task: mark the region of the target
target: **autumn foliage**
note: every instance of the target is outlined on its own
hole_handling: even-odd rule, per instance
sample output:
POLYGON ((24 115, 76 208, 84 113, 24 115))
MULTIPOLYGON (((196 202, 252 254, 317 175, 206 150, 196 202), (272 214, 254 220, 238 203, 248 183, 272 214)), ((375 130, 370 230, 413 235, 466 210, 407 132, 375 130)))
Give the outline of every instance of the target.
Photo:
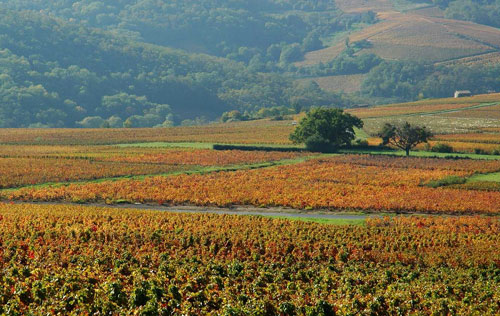
POLYGON ((361 155, 342 155, 329 158, 314 159, 301 163, 262 169, 162 177, 149 177, 143 180, 123 180, 84 184, 72 184, 67 186, 36 188, 26 188, 3 194, 4 198, 15 200, 34 201, 106 202, 123 201, 174 205, 191 204, 205 206, 253 205, 258 206, 280 206, 304 209, 342 209, 353 210, 443 213, 463 214, 474 213, 486 213, 491 214, 500 212, 500 192, 475 191, 452 188, 432 188, 425 185, 430 182, 452 176, 464 177, 480 172, 494 172, 500 170, 500 161, 454 160, 422 158, 410 158, 361 155))
POLYGON ((369 219, 365 226, 339 226, 254 217, 200 214, 183 214, 70 206, 4 205, 0 206, 0 272, 0 314, 81 315, 86 314, 197 315, 388 315, 397 314, 442 315, 497 314, 500 302, 498 287, 500 280, 500 223, 497 219, 474 217, 451 218, 421 217, 369 219))
POLYGON ((239 164, 248 164, 268 162, 305 156, 305 154, 295 152, 225 151, 219 151, 204 149, 197 150, 189 149, 147 148, 125 148, 97 146, 80 147, 76 146, 28 146, 0 146, 4 157, 0 159, 0 189, 55 182, 72 182, 114 177, 143 175, 162 174, 191 170, 200 166, 227 166, 239 164))

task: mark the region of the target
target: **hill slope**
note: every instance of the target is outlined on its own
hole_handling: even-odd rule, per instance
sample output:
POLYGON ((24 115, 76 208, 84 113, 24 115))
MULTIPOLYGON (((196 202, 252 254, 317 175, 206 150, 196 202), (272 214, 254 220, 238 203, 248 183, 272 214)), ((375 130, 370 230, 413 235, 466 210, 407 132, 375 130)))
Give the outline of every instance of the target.
MULTIPOLYGON (((490 53, 500 51, 500 29, 464 21, 453 20, 423 15, 416 11, 416 13, 384 12, 378 12, 381 22, 349 35, 350 42, 367 41, 371 44, 370 48, 365 49, 360 53, 373 53, 387 60, 407 60, 433 62, 440 62, 476 56, 486 55, 490 53)), ((321 62, 327 62, 336 57, 345 49, 344 41, 327 48, 307 53, 304 61, 296 64, 299 66, 315 64, 321 62)))
POLYGON ((0 107, 0 127, 50 126, 54 127, 89 126, 97 127, 103 124, 118 127, 125 126, 144 126, 169 125, 174 121, 202 116, 213 118, 230 109, 249 110, 264 106, 289 105, 298 95, 309 94, 311 102, 326 103, 333 102, 332 96, 317 90, 304 91, 299 88, 295 89, 290 80, 277 75, 255 73, 238 63, 205 55, 194 55, 163 47, 140 43, 96 29, 87 28, 35 13, 0 10, 0 96, 2 100, 0 107))

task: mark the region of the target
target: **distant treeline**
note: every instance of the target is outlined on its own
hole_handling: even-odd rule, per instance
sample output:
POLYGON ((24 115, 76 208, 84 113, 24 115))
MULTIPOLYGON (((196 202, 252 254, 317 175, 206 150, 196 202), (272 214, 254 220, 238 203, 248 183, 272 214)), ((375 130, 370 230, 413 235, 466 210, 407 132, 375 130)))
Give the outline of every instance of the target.
POLYGON ((113 31, 140 41, 184 49, 191 52, 202 52, 243 62, 251 65, 254 70, 269 71, 288 67, 288 63, 301 59, 305 52, 321 48, 323 44, 319 38, 347 30, 356 22, 372 23, 376 20, 374 12, 355 14, 345 14, 336 8, 334 1, 324 0, 254 0, 250 1, 212 0, 157 1, 141 0, 96 1, 92 0, 75 1, 67 0, 0 0, 2 7, 17 10, 31 10, 36 12, 59 17, 71 22, 113 31))
POLYGON ((0 99, 0 127, 132 127, 165 126, 201 116, 214 119, 229 110, 256 111, 262 107, 285 106, 300 108, 316 105, 343 104, 340 96, 323 91, 313 84, 295 84, 292 79, 276 74, 265 74, 252 71, 242 64, 201 54, 195 55, 181 51, 137 42, 100 30, 87 28, 35 13, 0 10, 0 99))
POLYGON ((500 86, 500 65, 471 66, 438 66, 415 62, 400 62, 388 61, 382 63, 375 67, 368 73, 367 77, 362 86, 362 93, 367 96, 389 98, 397 98, 401 100, 414 100, 420 98, 452 97, 455 90, 470 90, 475 94, 498 90, 500 86))

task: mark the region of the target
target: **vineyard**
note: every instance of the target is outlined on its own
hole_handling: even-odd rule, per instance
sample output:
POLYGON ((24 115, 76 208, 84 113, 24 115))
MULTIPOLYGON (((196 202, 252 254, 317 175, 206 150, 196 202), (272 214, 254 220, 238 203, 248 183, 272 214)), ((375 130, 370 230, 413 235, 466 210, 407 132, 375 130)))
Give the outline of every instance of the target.
MULTIPOLYGON (((287 134, 293 127, 290 121, 255 121, 185 128, 122 130, 0 130, 0 209, 0 314, 11 315, 294 315, 496 315, 500 309, 500 206, 500 160, 408 158, 391 155, 331 154, 274 150, 273 146, 290 146, 287 134), (355 222, 307 222, 299 216, 354 212, 355 222), (225 144, 269 144, 267 150, 212 150, 212 144, 223 139, 225 144), (236 213, 249 209, 277 217, 212 214, 217 206, 236 213), (113 208, 75 204, 113 204, 113 208), (176 213, 175 208, 194 211, 199 213, 176 213), (297 212, 295 220, 288 219, 290 212, 297 212), (163 211, 145 211, 149 207, 163 211)), ((481 133, 437 135, 431 144, 442 143, 500 147, 496 129, 483 129, 481 133)), ((374 149, 381 139, 358 132, 374 149)), ((443 108, 482 103, 450 100, 443 108)), ((396 105, 397 112, 405 106, 396 105)))
POLYGON ((180 214, 72 206, 35 206, 2 204, 0 208, 0 238, 4 246, 0 254, 0 314, 61 314, 222 315, 370 315, 405 314, 438 315, 496 314, 500 305, 499 287, 500 279, 500 225, 497 220, 477 217, 449 218, 422 218, 368 219, 365 226, 336 226, 256 217, 198 214, 180 214))
POLYGON ((126 143, 161 142, 197 142, 220 143, 265 144, 289 144, 288 136, 293 128, 290 120, 282 121, 259 120, 259 121, 229 123, 225 124, 215 124, 200 126, 161 128, 108 129, 104 130, 98 129, 0 129, 0 144, 71 145, 100 145, 126 143))
POLYGON ((455 109, 459 113, 465 113, 457 110, 463 110, 469 108, 474 111, 479 104, 494 104, 500 102, 500 94, 489 94, 485 95, 479 95, 471 97, 454 99, 456 98, 434 99, 405 103, 371 107, 365 108, 353 109, 347 110, 351 113, 361 118, 371 118, 378 117, 397 116, 415 114, 425 114, 429 113, 442 114, 439 112, 447 112, 455 109))
MULTIPOLYGON (((424 150, 439 144, 445 144, 451 146, 455 152, 462 153, 500 154, 500 98, 499 94, 488 94, 464 98, 453 99, 455 98, 427 100, 408 103, 349 109, 348 112, 363 119, 364 123, 364 131, 368 134, 373 136, 377 134, 383 124, 408 121, 412 124, 426 126, 436 135, 429 141, 429 146, 421 145, 417 148, 424 150)), ((381 142, 372 136, 369 140, 369 144, 374 145, 381 142)))
POLYGON ((255 151, 251 152, 239 151, 219 151, 204 149, 146 148, 99 146, 24 146, 0 146, 2 156, 0 160, 0 189, 55 182, 68 182, 117 177, 162 174, 197 170, 203 167, 220 167, 245 164, 263 163, 308 156, 312 155, 295 152, 273 152, 255 151))
POLYGON ((414 158, 401 158, 386 156, 343 155, 329 158, 312 159, 301 163, 251 170, 243 170, 202 174, 184 174, 167 177, 148 177, 144 179, 128 179, 62 186, 49 186, 19 189, 2 193, 4 198, 13 200, 32 201, 99 202, 112 203, 122 201, 168 205, 191 205, 227 207, 235 205, 278 206, 302 209, 360 210, 382 212, 386 211, 467 214, 473 213, 484 214, 500 214, 500 193, 480 191, 430 187, 429 185, 451 177, 464 178, 479 173, 500 172, 500 161, 458 160, 414 158))

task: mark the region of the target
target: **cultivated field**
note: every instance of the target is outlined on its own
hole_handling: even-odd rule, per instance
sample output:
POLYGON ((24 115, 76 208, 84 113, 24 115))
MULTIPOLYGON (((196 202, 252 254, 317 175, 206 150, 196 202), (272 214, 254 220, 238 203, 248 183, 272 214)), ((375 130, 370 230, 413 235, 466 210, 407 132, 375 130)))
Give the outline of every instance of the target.
MULTIPOLYGON (((500 94, 490 94, 458 99, 450 98, 446 99, 424 100, 415 102, 365 108, 349 109, 348 112, 363 119, 365 124, 364 129, 368 134, 375 135, 384 123, 404 122, 404 121, 428 127, 436 136, 429 142, 432 147, 439 143, 445 143, 450 145, 458 152, 484 152, 489 153, 500 152, 500 94)), ((419 147, 423 149, 424 145, 419 147)))
POLYGON ((343 75, 331 76, 317 77, 304 79, 300 79, 297 81, 307 81, 312 80, 318 84, 320 88, 326 91, 338 92, 341 91, 345 93, 351 93, 360 91, 362 83, 366 75, 360 74, 355 75, 343 75))
MULTIPOLYGON (((462 21, 445 19, 440 16, 439 12, 432 13, 433 9, 407 11, 407 5, 395 0, 395 5, 389 1, 383 0, 379 1, 341 1, 337 3, 341 9, 347 12, 362 12, 371 10, 377 13, 380 22, 348 35, 350 42, 367 40, 372 44, 371 48, 364 49, 361 53, 373 53, 385 59, 392 60, 403 60, 424 61, 459 63, 486 63, 497 59, 496 55, 500 46, 500 29, 462 21)), ((321 62, 326 63, 339 55, 345 48, 344 41, 340 41, 326 48, 307 53, 304 60, 296 64, 298 66, 313 65, 321 62)))
POLYGON ((500 275, 498 270, 500 225, 498 220, 478 217, 369 219, 364 226, 338 226, 255 217, 197 214, 180 214, 72 206, 40 206, 0 204, 0 238, 5 246, 0 253, 0 266, 3 276, 0 280, 0 314, 61 314, 222 315, 280 315, 423 314, 492 315, 498 312, 500 275))
MULTIPOLYGON (((469 155, 484 160, 405 157, 396 157, 397 152, 375 147, 379 140, 358 130, 358 137, 368 140, 373 147, 349 148, 350 154, 319 154, 284 150, 291 146, 287 136, 294 127, 290 121, 263 121, 163 129, 39 130, 0 130, 0 218, 0 314, 30 314, 244 315, 354 315, 420 314, 496 315, 500 301, 500 254, 498 246, 500 233, 500 161, 486 155, 469 155), (244 209, 261 210, 263 215, 270 211, 284 218, 203 213, 205 209, 222 208, 238 212, 244 209), (353 221, 338 220, 307 222, 302 218, 289 219, 289 215, 314 216, 319 212, 355 216, 353 221), (266 150, 213 150, 212 143, 267 145, 266 150), (122 204, 144 204, 144 208, 159 208, 163 211, 134 210, 122 204), (173 208, 192 209, 199 205, 195 214, 169 212, 173 208), (118 209, 77 204, 112 204, 118 209), (367 149, 377 155, 360 154, 367 149)), ((422 117, 421 112, 458 110, 477 112, 483 109, 477 107, 494 101, 492 96, 479 96, 471 99, 426 101, 389 107, 357 110, 368 124, 392 117, 422 117)), ((490 129, 481 133, 438 135, 433 142, 459 143, 500 147, 500 130, 490 129)))
POLYGON ((113 144, 155 142, 197 142, 220 143, 263 144, 289 144, 288 136, 293 129, 291 121, 279 121, 262 120, 258 121, 206 125, 202 127, 149 128, 126 129, 32 129, 28 131, 21 129, 0 129, 0 144, 42 144, 59 145, 63 144, 80 145, 113 144))
MULTIPOLYGON (((39 151, 37 147, 24 145, 22 146, 0 146, 3 156, 0 160, 0 167, 3 171, 0 175, 0 188, 7 188, 54 182, 67 182, 89 180, 116 177, 174 173, 183 171, 196 170, 212 166, 220 167, 225 166, 262 163, 294 158, 306 155, 292 152, 268 152, 256 151, 252 152, 234 151, 217 151, 206 149, 146 148, 89 146, 81 148, 75 146, 75 151, 62 154, 55 150, 51 152, 44 146, 41 154, 30 153, 39 151), (18 152, 7 153, 15 148, 19 148, 18 152)), ((66 147, 69 152, 71 147, 66 147)))
POLYGON ((330 158, 312 159, 305 162, 274 167, 203 174, 180 175, 165 177, 147 177, 143 179, 128 179, 61 186, 46 186, 7 191, 3 195, 4 199, 27 201, 47 201, 116 203, 120 202, 137 203, 151 203, 163 205, 191 205, 228 207, 238 205, 248 205, 260 207, 287 207, 299 209, 356 210, 383 212, 387 211, 443 213, 472 213, 495 214, 500 212, 500 192, 484 192, 428 187, 450 178, 466 178, 479 173, 491 173, 500 171, 500 161, 456 160, 416 158, 401 158, 385 156, 371 156, 345 155, 330 158))

